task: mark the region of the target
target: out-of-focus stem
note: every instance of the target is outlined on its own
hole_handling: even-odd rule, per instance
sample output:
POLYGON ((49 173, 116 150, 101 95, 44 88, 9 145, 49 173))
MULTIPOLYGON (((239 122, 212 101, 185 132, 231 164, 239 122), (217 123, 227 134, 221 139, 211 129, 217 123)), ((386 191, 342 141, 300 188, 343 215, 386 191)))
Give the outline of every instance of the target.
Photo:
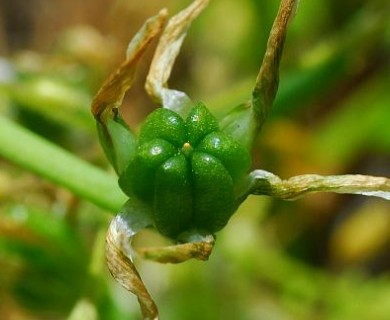
POLYGON ((116 176, 112 176, 100 169, 88 163, 20 126, 0 115, 0 155, 17 164, 55 183, 68 189, 77 195, 92 202, 97 205, 112 212, 117 212, 125 201, 126 197, 120 190, 117 184, 116 176))

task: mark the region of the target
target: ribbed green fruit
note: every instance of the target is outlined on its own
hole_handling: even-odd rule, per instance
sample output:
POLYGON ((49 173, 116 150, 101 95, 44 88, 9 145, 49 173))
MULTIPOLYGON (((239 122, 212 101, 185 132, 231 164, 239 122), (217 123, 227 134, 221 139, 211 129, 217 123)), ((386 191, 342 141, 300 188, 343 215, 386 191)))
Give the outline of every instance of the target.
POLYGON ((244 176, 250 165, 250 156, 247 150, 228 135, 219 130, 218 122, 203 104, 197 103, 185 120, 176 113, 167 109, 160 108, 149 115, 142 126, 139 138, 137 152, 119 179, 119 183, 123 191, 130 197, 134 196, 150 204, 153 208, 155 226, 159 232, 174 239, 181 233, 193 228, 213 233, 224 227, 237 208, 235 193, 235 186, 244 176))

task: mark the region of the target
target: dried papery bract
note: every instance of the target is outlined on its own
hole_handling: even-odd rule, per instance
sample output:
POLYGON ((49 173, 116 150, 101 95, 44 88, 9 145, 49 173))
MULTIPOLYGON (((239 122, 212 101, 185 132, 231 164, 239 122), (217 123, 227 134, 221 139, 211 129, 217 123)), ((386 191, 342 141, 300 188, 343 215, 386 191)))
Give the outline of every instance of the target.
POLYGON ((131 247, 132 238, 140 231, 152 225, 152 213, 149 208, 142 203, 135 199, 130 199, 111 222, 106 238, 106 258, 108 267, 112 275, 117 282, 127 290, 136 295, 142 311, 144 319, 158 319, 158 311, 155 303, 146 288, 141 278, 132 261, 132 257, 134 249, 141 257, 146 259, 162 263, 179 263, 190 259, 207 260, 212 251, 215 240, 212 235, 198 235, 194 236, 190 233, 182 240, 187 243, 163 247, 139 248, 135 249, 131 247))
POLYGON ((136 146, 136 138, 119 113, 119 108, 122 103, 125 93, 130 89, 133 84, 136 68, 142 56, 151 42, 161 31, 166 20, 167 14, 167 10, 161 10, 159 14, 147 20, 140 30, 130 43, 128 48, 126 60, 121 65, 104 83, 96 95, 92 103, 92 112, 96 120, 97 127, 100 140, 102 146, 108 159, 118 174, 124 170, 136 146))
POLYGON ((137 65, 153 39, 156 38, 163 28, 168 13, 166 9, 162 9, 159 14, 149 19, 148 19, 129 44, 127 50, 126 59, 116 71, 110 75, 108 79, 104 83, 94 98, 92 105, 92 112, 96 120, 102 122, 106 121, 106 117, 110 116, 105 114, 114 109, 118 109, 122 103, 123 98, 125 94, 132 86, 137 65))
POLYGON ((299 0, 282 0, 277 16, 273 24, 268 40, 265 54, 257 77, 254 91, 252 97, 252 106, 257 125, 257 130, 260 129, 272 107, 278 89, 279 77, 279 67, 281 59, 288 26, 298 7, 299 0))
POLYGON ((170 19, 165 30, 160 39, 146 80, 145 88, 151 98, 162 106, 178 113, 185 118, 192 104, 190 98, 183 92, 168 88, 168 81, 175 61, 180 50, 182 44, 187 34, 188 29, 192 23, 209 3, 209 0, 196 0, 184 10, 179 13, 170 19))
POLYGON ((106 261, 111 274, 118 283, 127 290, 136 295, 141 308, 144 319, 158 319, 158 313, 156 305, 146 288, 142 280, 131 259, 130 253, 126 252, 125 248, 131 244, 129 242, 131 239, 123 228, 124 226, 118 218, 118 215, 111 223, 106 239, 106 261))
POLYGON ((324 176, 313 174, 300 175, 284 180, 281 179, 272 173, 262 170, 254 170, 249 177, 250 182, 248 186, 249 189, 246 194, 266 195, 286 200, 293 200, 312 193, 323 192, 331 192, 343 194, 354 194, 379 197, 390 201, 390 178, 361 175, 342 175, 324 176))
POLYGON ((215 238, 211 235, 206 235, 202 237, 199 237, 196 241, 188 242, 176 245, 161 247, 140 248, 136 249, 137 253, 143 258, 157 262, 164 263, 179 263, 184 262, 190 259, 195 259, 204 261, 208 260, 213 248, 215 242, 215 238))
POLYGON ((278 87, 279 79, 279 67, 281 59, 288 26, 295 14, 300 0, 282 0, 280 4, 278 12, 271 29, 262 63, 257 77, 251 100, 238 106, 229 112, 221 121, 221 128, 250 150, 266 118, 272 107, 278 87))

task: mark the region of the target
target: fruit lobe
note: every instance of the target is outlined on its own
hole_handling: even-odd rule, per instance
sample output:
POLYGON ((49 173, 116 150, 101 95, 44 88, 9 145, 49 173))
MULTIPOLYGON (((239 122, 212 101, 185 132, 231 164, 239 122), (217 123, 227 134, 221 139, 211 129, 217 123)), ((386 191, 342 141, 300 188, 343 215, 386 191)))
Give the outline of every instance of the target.
POLYGON ((235 193, 235 186, 244 176, 250 165, 250 155, 246 149, 228 135, 219 130, 218 122, 203 104, 197 103, 184 121, 177 113, 167 109, 159 108, 147 117, 141 129, 136 153, 119 179, 119 183, 123 191, 130 196, 135 196, 151 205, 153 209, 153 217, 155 226, 160 233, 174 239, 181 233, 193 228, 213 233, 223 228, 237 208, 235 193))

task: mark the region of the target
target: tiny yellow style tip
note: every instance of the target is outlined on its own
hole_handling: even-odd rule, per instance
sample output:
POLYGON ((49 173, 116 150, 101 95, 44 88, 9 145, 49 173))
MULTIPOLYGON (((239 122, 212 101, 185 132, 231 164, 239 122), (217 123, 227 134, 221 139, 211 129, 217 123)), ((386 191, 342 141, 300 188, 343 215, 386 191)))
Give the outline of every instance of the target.
POLYGON ((191 155, 193 151, 193 149, 190 143, 189 142, 185 142, 182 147, 182 151, 185 156, 187 157, 191 155))

